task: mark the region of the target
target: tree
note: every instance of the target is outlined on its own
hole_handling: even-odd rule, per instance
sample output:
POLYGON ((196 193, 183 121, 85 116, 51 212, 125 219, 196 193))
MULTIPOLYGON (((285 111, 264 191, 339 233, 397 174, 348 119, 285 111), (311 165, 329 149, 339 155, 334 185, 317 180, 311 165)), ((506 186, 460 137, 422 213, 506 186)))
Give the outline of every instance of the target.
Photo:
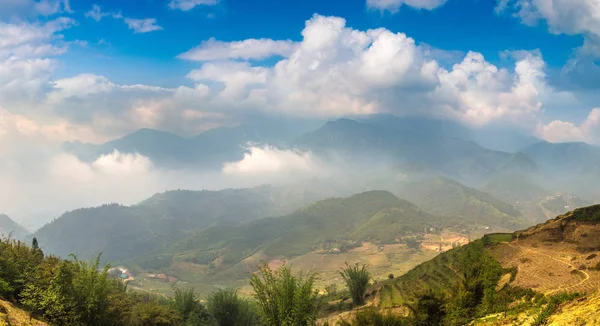
POLYGON ((239 297, 236 290, 231 289, 221 289, 209 295, 207 306, 208 310, 217 322, 219 326, 249 326, 258 324, 258 318, 250 302, 239 297))
POLYGON ((277 326, 302 326, 313 325, 317 318, 320 302, 317 290, 315 288, 316 274, 312 273, 303 273, 293 274, 290 267, 284 265, 274 272, 266 263, 259 267, 260 277, 257 273, 250 278, 250 283, 254 290, 259 310, 258 311, 263 322, 268 325, 277 326))
POLYGON ((367 265, 359 266, 358 262, 355 265, 351 266, 346 263, 346 268, 341 269, 339 272, 345 281, 353 301, 353 304, 357 306, 364 304, 364 297, 365 293, 370 281, 370 274, 367 269, 367 265))

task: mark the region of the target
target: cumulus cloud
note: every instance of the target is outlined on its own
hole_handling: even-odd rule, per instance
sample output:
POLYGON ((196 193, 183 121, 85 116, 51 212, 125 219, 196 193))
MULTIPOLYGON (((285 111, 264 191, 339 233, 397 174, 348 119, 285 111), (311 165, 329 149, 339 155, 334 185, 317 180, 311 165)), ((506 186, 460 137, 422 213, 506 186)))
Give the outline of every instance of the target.
MULTIPOLYGON (((113 137, 142 127, 164 129, 185 134, 192 134, 251 113, 334 118, 333 117, 384 112, 400 114, 419 114, 449 118, 480 126, 496 121, 517 123, 534 129, 543 114, 544 102, 555 102, 558 95, 546 82, 545 63, 539 51, 515 51, 507 54, 515 63, 514 67, 500 68, 490 63, 479 53, 455 54, 443 60, 457 60, 450 69, 442 68, 429 45, 420 45, 408 35, 381 28, 363 31, 347 27, 344 18, 315 15, 306 22, 301 41, 287 49, 284 57, 272 66, 257 65, 246 61, 217 60, 206 62, 186 75, 194 84, 169 89, 144 85, 117 85, 101 75, 87 74, 49 81, 54 61, 39 61, 38 65, 47 64, 39 78, 39 92, 43 97, 36 105, 45 107, 48 114, 55 114, 73 124, 89 126, 100 136, 113 137)), ((197 60, 257 58, 267 56, 275 50, 238 49, 234 44, 267 45, 271 47, 281 41, 255 39, 229 43, 209 41, 200 45, 197 60), (211 44, 218 44, 214 53, 211 44)), ((563 102, 570 97, 562 94, 563 102)), ((16 72, 11 80, 21 76, 16 72)))
POLYGON ((544 118, 544 107, 558 103, 567 106, 579 97, 570 92, 559 92, 547 84, 544 59, 539 51, 515 51, 506 53, 514 66, 497 67, 478 52, 457 53, 444 57, 445 65, 440 64, 430 45, 423 45, 404 33, 395 33, 383 28, 364 30, 349 28, 343 18, 315 15, 306 21, 300 42, 249 39, 229 43, 210 40, 185 53, 201 61, 200 66, 186 74, 192 85, 168 88, 145 85, 120 85, 103 76, 90 73, 57 79, 52 78, 58 55, 66 45, 61 39, 60 32, 73 24, 67 19, 57 19, 44 24, 0 25, 0 35, 9 35, 0 39, 0 52, 10 53, 0 63, 0 106, 36 124, 40 131, 46 125, 64 140, 102 141, 120 136, 140 128, 156 128, 191 136, 212 127, 243 121, 244 117, 255 115, 275 115, 332 118, 382 112, 448 118, 479 126, 495 122, 516 124, 534 131, 544 118), (282 56, 273 66, 240 60, 265 58, 275 53, 282 56), (20 59, 14 59, 19 52, 29 53, 20 59), (16 50, 25 47, 39 49, 35 51, 16 50))
POLYGON ((289 40, 282 40, 278 41, 269 39, 249 39, 241 41, 227 42, 218 41, 213 38, 204 41, 198 46, 178 56, 181 59, 197 61, 205 61, 231 59, 263 59, 275 56, 281 56, 286 57, 294 51, 295 44, 289 40))
POLYGON ((558 142, 581 141, 593 144, 600 145, 600 108, 594 108, 589 114, 586 120, 579 125, 566 121, 556 120, 542 126, 539 131, 540 135, 545 139, 552 142, 558 142))
POLYGON ((189 11, 193 9, 197 6, 205 5, 206 6, 213 6, 217 4, 218 4, 218 0, 171 0, 168 5, 170 9, 177 10, 185 11, 189 11))
POLYGON ((445 4, 448 0, 367 0, 367 7, 370 9, 382 11, 388 11, 392 13, 396 13, 404 5, 417 9, 433 10, 445 4))
POLYGON ((125 23, 127 24, 129 28, 134 30, 135 33, 146 33, 154 31, 162 30, 163 28, 158 25, 155 18, 136 19, 130 18, 124 18, 125 23))

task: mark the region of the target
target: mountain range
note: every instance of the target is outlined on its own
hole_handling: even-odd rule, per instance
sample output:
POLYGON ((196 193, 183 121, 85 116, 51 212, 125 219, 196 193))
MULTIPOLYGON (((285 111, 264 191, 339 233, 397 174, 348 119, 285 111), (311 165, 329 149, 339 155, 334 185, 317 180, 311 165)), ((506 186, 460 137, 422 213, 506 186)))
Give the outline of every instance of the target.
POLYGON ((148 157, 159 167, 175 169, 187 166, 202 169, 220 170, 225 163, 242 160, 249 146, 273 146, 283 149, 309 151, 326 162, 334 157, 365 166, 383 162, 408 173, 425 173, 443 175, 472 186, 482 187, 494 177, 517 173, 535 176, 544 181, 543 188, 566 188, 572 193, 582 187, 582 195, 595 198, 599 193, 592 187, 585 187, 572 180, 600 179, 600 148, 584 143, 547 143, 511 130, 493 129, 487 134, 484 129, 474 130, 454 122, 416 117, 399 117, 382 114, 351 119, 345 118, 328 122, 315 129, 315 123, 296 126, 292 124, 263 124, 213 129, 191 138, 185 138, 163 131, 144 129, 106 143, 97 145, 74 142, 63 144, 63 149, 86 161, 91 161, 116 150, 123 153, 138 153, 148 157), (515 150, 510 152, 497 150, 499 148, 515 150), (486 144, 495 149, 485 148, 482 144, 486 144), (501 146, 497 142, 506 143, 501 146))

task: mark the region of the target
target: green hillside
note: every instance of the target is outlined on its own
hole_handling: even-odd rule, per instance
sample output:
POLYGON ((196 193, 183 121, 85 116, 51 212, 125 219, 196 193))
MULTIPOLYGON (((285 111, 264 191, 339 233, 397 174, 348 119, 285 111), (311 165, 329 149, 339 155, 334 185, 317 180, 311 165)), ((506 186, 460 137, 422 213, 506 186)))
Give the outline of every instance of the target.
POLYGON ((455 217, 467 222, 497 226, 514 230, 527 226, 526 221, 522 215, 515 207, 502 201, 487 193, 468 187, 448 178, 438 177, 411 181, 401 185, 395 190, 395 194, 416 204, 428 212, 435 215, 455 217))
POLYGON ((68 212, 43 227, 34 234, 43 245, 46 251, 63 257, 73 253, 84 259, 90 259, 102 251, 105 260, 120 260, 138 257, 154 251, 163 249, 180 239, 211 226, 230 225, 251 221, 264 217, 282 215, 316 200, 316 195, 308 192, 288 191, 286 189, 265 186, 249 189, 230 189, 219 191, 170 191, 156 195, 135 206, 125 206, 114 204, 91 208, 80 209, 68 212))
POLYGON ((336 198, 320 201, 283 217, 263 219, 235 227, 217 227, 208 229, 178 243, 168 250, 171 254, 193 252, 197 255, 210 252, 209 257, 219 257, 224 264, 233 264, 261 250, 269 257, 284 257, 288 258, 304 254, 316 250, 345 245, 352 246, 364 241, 384 243, 395 243, 397 238, 422 231, 424 227, 438 226, 442 221, 438 218, 424 212, 416 206, 385 191, 371 191, 345 198, 336 198))

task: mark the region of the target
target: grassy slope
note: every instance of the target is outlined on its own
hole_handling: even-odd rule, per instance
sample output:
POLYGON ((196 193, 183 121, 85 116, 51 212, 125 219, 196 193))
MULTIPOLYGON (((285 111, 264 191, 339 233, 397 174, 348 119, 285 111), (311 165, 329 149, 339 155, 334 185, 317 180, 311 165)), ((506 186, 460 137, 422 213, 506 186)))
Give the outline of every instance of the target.
POLYGON ((0 326, 42 326, 47 324, 38 320, 30 318, 29 314, 26 312, 5 301, 0 300, 0 326))

